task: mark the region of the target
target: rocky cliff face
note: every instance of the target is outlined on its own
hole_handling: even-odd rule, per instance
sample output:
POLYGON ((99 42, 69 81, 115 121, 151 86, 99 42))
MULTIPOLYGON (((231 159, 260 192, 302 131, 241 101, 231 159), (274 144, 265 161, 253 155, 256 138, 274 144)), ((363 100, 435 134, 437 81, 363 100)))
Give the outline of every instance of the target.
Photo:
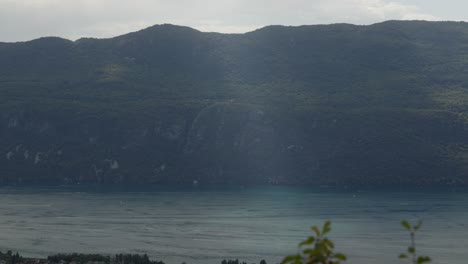
POLYGON ((101 183, 186 182, 196 181, 216 183, 231 182, 236 183, 254 182, 258 183, 277 182, 273 168, 278 166, 283 152, 297 147, 289 146, 285 148, 274 126, 261 109, 249 108, 231 103, 217 103, 201 109, 194 117, 183 120, 155 120, 151 123, 133 124, 123 124, 118 120, 82 120, 70 118, 65 120, 57 119, 50 115, 39 118, 32 113, 23 113, 4 115, 2 119, 1 133, 4 152, 0 165, 4 170, 1 178, 2 182, 45 182, 81 183, 92 182, 101 183))
MULTIPOLYGON (((428 140, 444 142, 447 129, 452 129, 452 137, 464 137, 463 127, 448 128, 442 123, 427 124, 434 133, 432 138, 408 138, 404 135, 382 138, 383 132, 377 125, 357 124, 346 118, 341 119, 315 114, 302 121, 281 123, 266 114, 263 109, 234 103, 216 103, 203 108, 195 114, 182 119, 163 120, 157 119, 146 122, 127 123, 117 119, 61 119, 52 114, 38 118, 34 113, 21 113, 2 116, 0 130, 3 155, 0 159, 2 173, 0 178, 3 183, 107 183, 111 184, 134 183, 189 183, 276 184, 349 185, 397 185, 402 184, 435 185, 465 185, 462 171, 458 171, 435 150, 421 142, 428 140), (444 131, 442 136, 437 135, 438 131, 444 131), (396 162, 401 168, 394 169, 396 162)), ((409 123, 401 122, 401 125, 418 132, 418 128, 411 128, 409 123)))

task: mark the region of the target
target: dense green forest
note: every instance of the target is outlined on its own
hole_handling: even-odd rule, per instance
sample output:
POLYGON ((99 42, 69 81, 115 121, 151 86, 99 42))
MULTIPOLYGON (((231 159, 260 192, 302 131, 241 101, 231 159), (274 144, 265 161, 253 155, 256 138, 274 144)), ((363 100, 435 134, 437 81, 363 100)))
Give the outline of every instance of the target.
POLYGON ((293 27, 270 26, 245 34, 203 33, 190 28, 171 25, 158 25, 136 32, 108 39, 80 39, 76 41, 48 37, 22 43, 0 43, 0 181, 4 183, 170 183, 297 184, 360 186, 395 185, 427 186, 468 185, 468 23, 458 22, 389 21, 368 26, 341 24, 293 27))

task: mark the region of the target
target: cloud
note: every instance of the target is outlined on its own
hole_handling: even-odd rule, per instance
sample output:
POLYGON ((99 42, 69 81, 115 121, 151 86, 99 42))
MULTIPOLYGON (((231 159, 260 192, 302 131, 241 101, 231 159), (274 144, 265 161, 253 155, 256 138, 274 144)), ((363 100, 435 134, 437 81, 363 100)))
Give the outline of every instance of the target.
POLYGON ((422 13, 417 6, 411 5, 406 5, 399 3, 395 2, 391 2, 380 0, 357 0, 355 1, 349 1, 351 2, 355 2, 356 6, 358 6, 360 11, 363 16, 367 16, 371 20, 375 19, 386 20, 392 19, 405 20, 440 20, 440 18, 429 14, 422 13))
POLYGON ((141 29, 155 24, 170 23, 190 26, 203 31, 212 31, 230 33, 240 33, 253 30, 260 27, 273 24, 293 25, 314 24, 322 24, 342 22, 361 24, 368 24, 391 19, 410 19, 439 20, 440 18, 423 12, 416 6, 402 3, 401 0, 396 1, 382 0, 198 0, 23 0, 0 0, 0 41, 12 41, 27 40, 43 36, 58 36, 74 39, 81 37, 110 37, 141 29))

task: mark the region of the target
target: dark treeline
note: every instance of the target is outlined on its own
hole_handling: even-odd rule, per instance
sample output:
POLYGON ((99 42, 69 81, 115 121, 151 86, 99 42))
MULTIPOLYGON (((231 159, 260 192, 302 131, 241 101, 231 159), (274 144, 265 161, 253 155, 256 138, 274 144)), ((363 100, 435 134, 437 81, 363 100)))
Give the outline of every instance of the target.
POLYGON ((0 251, 0 261, 4 261, 7 264, 14 264, 21 263, 23 259, 19 254, 17 251, 14 255, 12 251, 8 251, 5 253, 4 253, 0 251))
POLYGON ((103 255, 95 254, 80 254, 74 253, 72 254, 59 254, 47 257, 50 263, 57 263, 64 262, 68 263, 72 262, 79 263, 100 262, 108 264, 108 263, 121 264, 165 264, 161 261, 156 261, 150 260, 147 254, 142 255, 136 254, 118 254, 112 257, 103 255))
MULTIPOLYGON (((242 262, 237 259, 235 260, 224 260, 220 263, 223 264, 249 264, 246 262, 242 262)), ((266 264, 268 263, 264 260, 262 260, 261 259, 260 264, 266 264)))
MULTIPOLYGON (((117 254, 113 256, 97 254, 81 254, 77 253, 65 254, 58 254, 49 256, 45 259, 26 258, 21 256, 19 253, 14 253, 10 250, 3 254, 0 250, 0 264, 33 264, 31 263, 40 264, 72 263, 79 264, 84 264, 89 263, 98 264, 96 263, 105 264, 166 264, 162 261, 151 260, 147 254, 139 255, 141 254, 117 254)), ((229 260, 223 259, 220 264, 256 264, 254 263, 249 263, 237 260, 229 260)), ((267 264, 266 260, 261 260, 258 264, 267 264)))

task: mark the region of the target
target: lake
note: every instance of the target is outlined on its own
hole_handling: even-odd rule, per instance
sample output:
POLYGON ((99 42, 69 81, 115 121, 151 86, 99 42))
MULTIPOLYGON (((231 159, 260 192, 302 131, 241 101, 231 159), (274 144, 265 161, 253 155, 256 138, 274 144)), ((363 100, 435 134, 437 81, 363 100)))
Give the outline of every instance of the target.
POLYGON ((268 263, 279 263, 284 255, 295 253, 297 243, 310 234, 312 225, 321 225, 326 219, 333 222, 330 238, 335 242, 338 251, 347 254, 349 264, 385 264, 406 263, 398 260, 398 255, 405 251, 410 238, 400 225, 402 219, 414 221, 420 218, 424 220, 423 228, 417 236, 417 245, 422 254, 427 253, 439 264, 465 264, 468 257, 468 190, 347 191, 324 188, 311 189, 286 187, 221 187, 211 188, 189 187, 185 188, 165 187, 127 190, 92 187, 34 187, 0 187, 0 250, 19 251, 22 255, 44 257, 49 254, 77 252, 110 254, 115 253, 146 253, 155 259, 160 259, 170 264, 191 263, 219 264, 225 258, 244 260, 251 263, 266 259, 268 263))

